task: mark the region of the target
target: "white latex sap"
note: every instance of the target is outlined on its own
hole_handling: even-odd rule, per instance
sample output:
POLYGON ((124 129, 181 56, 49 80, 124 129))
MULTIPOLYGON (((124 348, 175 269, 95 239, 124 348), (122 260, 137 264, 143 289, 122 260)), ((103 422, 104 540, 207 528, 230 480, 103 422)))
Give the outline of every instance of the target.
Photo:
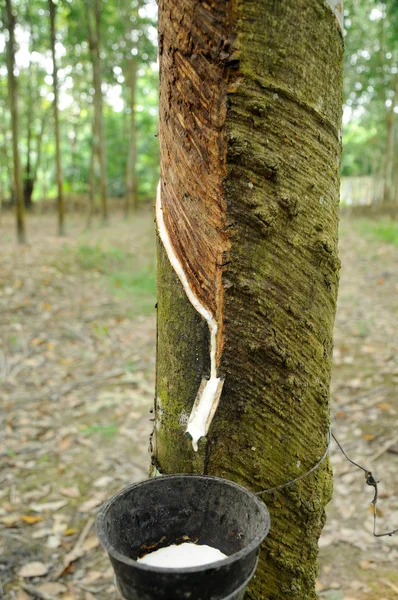
POLYGON ((217 398, 217 391, 221 380, 217 377, 216 358, 216 345, 218 326, 215 318, 207 308, 203 306, 192 290, 183 268, 175 252, 164 222, 160 186, 159 182, 156 201, 156 215, 159 234, 171 264, 180 280, 190 302, 201 316, 207 321, 210 332, 210 361, 211 365, 210 378, 206 385, 200 398, 197 406, 195 406, 189 418, 187 432, 191 435, 193 448, 196 452, 198 449, 198 440, 206 434, 210 424, 212 410, 214 413, 219 396, 217 398))
POLYGON ((228 557, 216 548, 206 545, 197 545, 189 542, 178 545, 171 545, 152 552, 137 560, 140 563, 152 566, 167 568, 179 568, 194 567, 204 565, 225 559, 228 557))

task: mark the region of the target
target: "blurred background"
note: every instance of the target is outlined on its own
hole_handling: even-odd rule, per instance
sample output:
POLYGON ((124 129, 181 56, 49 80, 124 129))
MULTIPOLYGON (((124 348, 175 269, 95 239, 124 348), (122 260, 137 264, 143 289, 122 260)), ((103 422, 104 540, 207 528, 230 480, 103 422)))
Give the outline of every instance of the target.
MULTIPOLYGON (((148 442, 152 427, 151 412, 154 390, 155 340, 155 230, 153 208, 159 172, 158 125, 157 5, 154 0, 48 0, 12 0, 13 19, 9 11, 11 0, 2 0, 0 15, 0 549, 0 596, 8 600, 51 599, 84 600, 116 598, 112 571, 95 535, 94 520, 101 502, 126 484, 146 477, 149 465, 148 442), (18 158, 13 147, 10 105, 17 110, 18 158), (9 53, 11 36, 15 36, 16 56, 9 53), (15 169, 20 182, 20 193, 14 183, 15 169)), ((375 471, 380 481, 380 530, 397 527, 398 485, 397 387, 398 383, 398 7, 397 1, 345 0, 345 58, 340 246, 342 269, 336 328, 332 393, 332 420, 335 434, 353 458, 375 471)), ((321 541, 321 566, 317 586, 319 597, 329 600, 388 600, 398 597, 398 539, 372 537, 371 491, 365 484, 362 473, 354 471, 333 446, 331 455, 335 473, 335 493, 321 541)))

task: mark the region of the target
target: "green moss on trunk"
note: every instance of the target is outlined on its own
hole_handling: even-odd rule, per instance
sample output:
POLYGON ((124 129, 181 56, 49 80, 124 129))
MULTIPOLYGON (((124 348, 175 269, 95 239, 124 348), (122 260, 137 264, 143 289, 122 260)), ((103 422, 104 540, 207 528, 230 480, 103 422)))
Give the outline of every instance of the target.
MULTIPOLYGON (((161 472, 200 471, 232 479, 256 491, 283 483, 305 472, 317 462, 325 450, 329 425, 329 388, 332 352, 332 336, 338 285, 339 260, 337 252, 340 146, 342 43, 341 32, 333 12, 323 0, 287 0, 278 4, 270 0, 237 0, 230 5, 228 31, 234 31, 233 60, 227 58, 223 75, 228 89, 218 100, 226 106, 225 139, 227 177, 220 167, 231 248, 223 269, 225 343, 220 365, 225 382, 220 404, 207 439, 202 441, 197 456, 184 436, 184 421, 190 411, 202 376, 208 372, 208 328, 190 305, 162 249, 159 253, 158 309, 157 420, 154 438, 154 463, 161 472)), ((263 497, 271 511, 272 529, 261 553, 259 568, 247 595, 251 600, 314 599, 318 539, 325 519, 324 508, 332 494, 332 477, 327 461, 321 468, 296 485, 263 497)), ((162 37, 162 19, 172 18, 161 4, 160 33, 162 37)), ((162 154, 163 173, 173 167, 162 154)), ((163 81, 174 74, 162 72, 163 81)), ((167 119, 161 121, 161 127, 168 128, 167 119)), ((215 11, 223 2, 214 2, 215 11)))

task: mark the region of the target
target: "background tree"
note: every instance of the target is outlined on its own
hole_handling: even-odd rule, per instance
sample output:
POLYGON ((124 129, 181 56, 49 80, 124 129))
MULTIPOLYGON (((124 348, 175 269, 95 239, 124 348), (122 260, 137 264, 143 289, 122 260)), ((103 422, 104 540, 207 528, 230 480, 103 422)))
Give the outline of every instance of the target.
POLYGON ((106 158, 103 111, 102 78, 101 43, 101 28, 102 0, 86 0, 86 14, 88 30, 88 38, 92 65, 94 96, 93 148, 92 152, 98 157, 99 173, 99 182, 102 213, 102 218, 105 223, 108 219, 107 194, 106 169, 106 158))
POLYGON ((346 118, 343 163, 342 175, 370 175, 383 179, 383 190, 382 199, 384 204, 398 201, 393 195, 396 185, 394 177, 397 158, 397 140, 396 123, 398 107, 398 12, 396 3, 348 0, 345 4, 345 28, 346 32, 345 77, 344 86, 345 94, 346 118))
POLYGON ((19 126, 18 103, 17 81, 14 70, 15 66, 15 18, 12 7, 11 0, 6 0, 6 19, 8 35, 7 50, 8 88, 9 100, 9 107, 11 115, 12 137, 14 182, 16 197, 16 202, 17 235, 19 243, 26 243, 25 225, 24 204, 20 157, 18 144, 19 142, 19 126))
MULTIPOLYGON (((339 265, 337 246, 342 91, 341 86, 343 47, 341 29, 328 3, 304 0, 239 2, 228 12, 225 2, 202 3, 162 0, 159 4, 161 191, 157 204, 158 228, 163 244, 159 245, 156 422, 153 439, 153 468, 159 473, 196 472, 226 477, 257 491, 285 483, 314 466, 327 448, 329 424, 329 388, 339 265), (195 411, 191 409, 206 385, 214 408, 224 379, 220 402, 207 436, 201 438, 197 454, 184 434, 187 427, 194 437, 195 411), (170 263, 178 261, 188 281, 181 283, 170 263), (201 310, 202 318, 187 298, 187 284, 201 310), (213 353, 209 356, 209 336, 213 353)), ((314 586, 317 569, 317 543, 325 518, 325 505, 331 498, 332 482, 327 461, 317 471, 293 486, 266 496, 273 525, 247 598, 316 599, 314 586)))
MULTIPOLYGON (((116 7, 101 3, 101 60, 104 143, 109 155, 106 164, 107 189, 113 207, 124 206, 125 210, 138 202, 150 202, 154 195, 158 176, 157 112, 157 35, 155 24, 154 0, 121 0, 116 7)), ((49 7, 38 0, 21 0, 14 8, 17 14, 16 41, 20 48, 16 55, 16 71, 18 75, 20 118, 19 142, 25 206, 32 209, 43 203, 57 203, 58 192, 56 159, 57 149, 53 120, 50 116, 53 104, 53 66, 49 22, 49 7)), ((94 145, 93 126, 95 113, 94 88, 90 83, 93 71, 88 39, 87 0, 78 0, 72 3, 62 1, 57 3, 56 59, 57 63, 59 120, 63 124, 59 137, 59 147, 62 158, 63 186, 64 196, 71 208, 78 207, 94 213, 98 211, 95 195, 100 173, 98 151, 91 170, 91 151, 94 145)), ((7 151, 0 156, 2 166, 0 177, 6 207, 16 201, 8 181, 7 151)), ((6 102, 7 93, 7 69, 0 64, 0 101, 6 102)), ((11 126, 7 107, 6 116, 2 121, 3 139, 11 141, 11 126)), ((0 33, 0 57, 5 56, 4 36, 0 33)))
POLYGON ((64 216, 65 212, 64 205, 62 168, 61 162, 60 139, 59 115, 58 106, 58 73, 56 57, 56 31, 55 27, 56 11, 56 6, 52 0, 49 0, 50 25, 51 48, 53 64, 53 89, 54 97, 53 101, 54 121, 56 156, 56 175, 58 196, 57 200, 58 212, 58 234, 61 236, 65 234, 64 223, 64 216))

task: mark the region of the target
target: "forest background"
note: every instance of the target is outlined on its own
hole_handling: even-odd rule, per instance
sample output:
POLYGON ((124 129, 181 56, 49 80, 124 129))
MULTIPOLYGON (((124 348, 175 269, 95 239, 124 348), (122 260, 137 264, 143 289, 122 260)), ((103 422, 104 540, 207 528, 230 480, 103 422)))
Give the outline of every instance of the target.
MULTIPOLYGON (((47 597, 65 600, 116 599, 112 571, 94 533, 94 519, 101 503, 124 485, 147 477, 149 464, 148 441, 151 432, 155 362, 155 308, 156 298, 154 200, 159 174, 158 121, 157 7, 155 0, 1 0, 0 5, 0 474, 0 591, 6 600, 47 597), (18 205, 10 107, 18 110, 17 143, 22 200, 18 205), (15 81, 10 86, 10 26, 15 34, 15 81), (55 106, 53 44, 55 53, 58 101, 55 106), (15 236, 15 214, 22 224, 22 235, 15 236), (59 124, 59 152, 57 161, 57 115, 59 124)), ((396 430, 398 370, 397 323, 398 247, 398 4, 395 0, 346 0, 342 186, 342 218, 340 232, 341 280, 335 334, 334 367, 332 382, 332 421, 339 438, 353 458, 374 468, 382 480, 379 521, 382 530, 396 526, 398 446, 396 430)), ((335 490, 321 542, 321 566, 318 583, 319 596, 328 600, 391 600, 398 595, 398 549, 395 538, 372 539, 371 496, 360 473, 352 472, 342 456, 332 447, 335 490)))
MULTIPOLYGON (((56 7, 55 28, 55 52, 59 92, 60 150, 62 170, 62 186, 67 213, 77 209, 88 217, 99 209, 106 220, 108 209, 102 204, 112 197, 112 206, 122 208, 128 213, 140 204, 153 202, 159 171, 159 155, 157 137, 157 88, 158 84, 156 4, 154 0, 119 0, 115 3, 83 0, 48 2, 41 0, 14 0, 16 53, 15 68, 19 116, 18 141, 25 208, 45 211, 57 201, 56 140, 54 124, 54 85, 49 5, 56 7), (96 158, 104 155, 104 172, 96 158)), ((397 205, 398 201, 397 105, 398 99, 398 6, 396 2, 384 2, 348 0, 345 5, 345 56, 342 185, 342 200, 347 204, 397 205)), ((6 41, 9 36, 6 6, 1 12, 0 55, 0 201, 4 208, 16 203, 9 94, 6 41)))

